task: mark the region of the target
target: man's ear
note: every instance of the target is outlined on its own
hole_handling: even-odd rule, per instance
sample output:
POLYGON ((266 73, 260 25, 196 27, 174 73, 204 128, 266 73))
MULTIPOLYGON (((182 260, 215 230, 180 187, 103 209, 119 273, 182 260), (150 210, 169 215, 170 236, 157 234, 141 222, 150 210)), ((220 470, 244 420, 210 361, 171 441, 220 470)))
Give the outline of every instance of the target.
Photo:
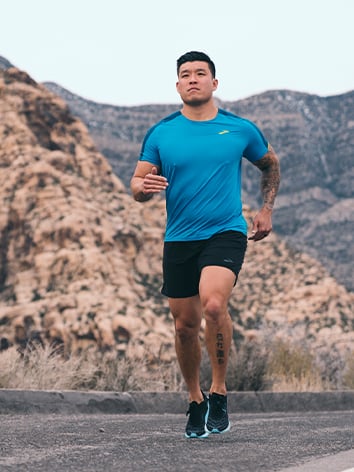
POLYGON ((218 87, 218 79, 214 78, 213 81, 213 90, 215 91, 218 87))

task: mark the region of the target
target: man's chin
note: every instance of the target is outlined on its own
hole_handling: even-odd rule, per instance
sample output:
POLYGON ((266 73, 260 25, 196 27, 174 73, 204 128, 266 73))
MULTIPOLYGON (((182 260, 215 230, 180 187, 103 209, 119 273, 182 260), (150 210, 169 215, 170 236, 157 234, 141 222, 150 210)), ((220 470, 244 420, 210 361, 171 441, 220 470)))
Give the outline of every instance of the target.
POLYGON ((190 99, 184 99, 183 102, 187 105, 193 107, 198 107, 202 105, 203 105, 209 101, 209 99, 192 98, 190 99))

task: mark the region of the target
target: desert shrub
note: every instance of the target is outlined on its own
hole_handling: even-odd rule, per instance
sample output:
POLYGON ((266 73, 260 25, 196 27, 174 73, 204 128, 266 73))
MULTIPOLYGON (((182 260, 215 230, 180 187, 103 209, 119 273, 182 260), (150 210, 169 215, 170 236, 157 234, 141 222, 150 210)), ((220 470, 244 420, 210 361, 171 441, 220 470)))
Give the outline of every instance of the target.
POLYGON ((98 353, 94 353, 91 357, 91 363, 95 364, 96 368, 90 383, 90 388, 95 390, 108 391, 166 391, 168 390, 179 391, 183 389, 183 382, 176 362, 164 362, 155 357, 152 357, 150 352, 145 354, 144 359, 133 355, 113 357, 98 353))
POLYGON ((270 346, 269 357, 267 368, 267 377, 271 385, 272 391, 316 391, 324 389, 324 385, 319 368, 316 364, 314 355, 305 347, 299 344, 290 344, 281 340, 277 340, 270 346))
POLYGON ((315 363, 321 376, 322 381, 326 389, 340 389, 344 388, 344 381, 343 377, 346 367, 346 356, 345 352, 339 350, 334 347, 324 347, 318 348, 314 351, 315 363))
POLYGON ((264 345, 255 340, 242 343, 239 348, 231 351, 227 379, 228 389, 238 391, 254 391, 265 390, 267 387, 267 381, 266 377, 268 358, 268 353, 264 345))
POLYGON ((343 386, 344 388, 354 390, 354 352, 352 352, 346 356, 346 363, 343 376, 343 386))
MULTIPOLYGON (((226 381, 228 390, 237 391, 253 391, 264 390, 267 385, 266 373, 267 365, 267 352, 264 346, 256 340, 243 340, 237 347, 233 344, 230 354, 226 381)), ((203 354, 201 368, 201 387, 205 390, 209 389, 211 382, 211 369, 207 353, 205 348, 203 354)))

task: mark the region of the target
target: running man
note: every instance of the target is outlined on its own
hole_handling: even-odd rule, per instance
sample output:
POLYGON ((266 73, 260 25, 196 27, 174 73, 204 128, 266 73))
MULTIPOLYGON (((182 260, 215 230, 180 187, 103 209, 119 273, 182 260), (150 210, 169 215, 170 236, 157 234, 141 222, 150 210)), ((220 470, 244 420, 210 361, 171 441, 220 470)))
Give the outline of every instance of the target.
POLYGON ((181 56, 177 61, 177 90, 183 102, 182 108, 159 122, 148 131, 143 142, 140 158, 131 181, 131 190, 136 201, 145 202, 158 193, 165 191, 167 218, 163 257, 163 280, 162 293, 167 296, 175 327, 175 345, 178 362, 189 393, 189 416, 185 433, 187 438, 203 438, 212 433, 224 433, 230 429, 227 407, 226 373, 232 338, 232 322, 228 309, 228 302, 242 265, 247 245, 247 225, 242 212, 241 189, 241 165, 243 156, 261 171, 261 190, 264 203, 254 219, 250 240, 260 241, 272 231, 272 213, 280 179, 279 161, 274 151, 255 124, 217 107, 212 96, 218 85, 213 61, 204 52, 192 51, 181 56), (201 347, 199 337, 203 315, 205 319, 205 341, 212 369, 212 380, 208 396, 200 390, 201 347))

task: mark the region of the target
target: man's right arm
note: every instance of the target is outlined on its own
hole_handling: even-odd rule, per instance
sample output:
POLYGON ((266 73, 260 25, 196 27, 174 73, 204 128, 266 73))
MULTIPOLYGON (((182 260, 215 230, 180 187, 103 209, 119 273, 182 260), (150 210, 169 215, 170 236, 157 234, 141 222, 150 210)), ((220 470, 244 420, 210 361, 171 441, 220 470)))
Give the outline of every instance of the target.
POLYGON ((130 184, 131 189, 134 199, 139 202, 144 202, 149 200, 153 197, 154 193, 158 193, 166 189, 168 185, 167 179, 164 177, 158 174, 159 170, 158 167, 146 161, 139 161, 137 165, 130 184))

